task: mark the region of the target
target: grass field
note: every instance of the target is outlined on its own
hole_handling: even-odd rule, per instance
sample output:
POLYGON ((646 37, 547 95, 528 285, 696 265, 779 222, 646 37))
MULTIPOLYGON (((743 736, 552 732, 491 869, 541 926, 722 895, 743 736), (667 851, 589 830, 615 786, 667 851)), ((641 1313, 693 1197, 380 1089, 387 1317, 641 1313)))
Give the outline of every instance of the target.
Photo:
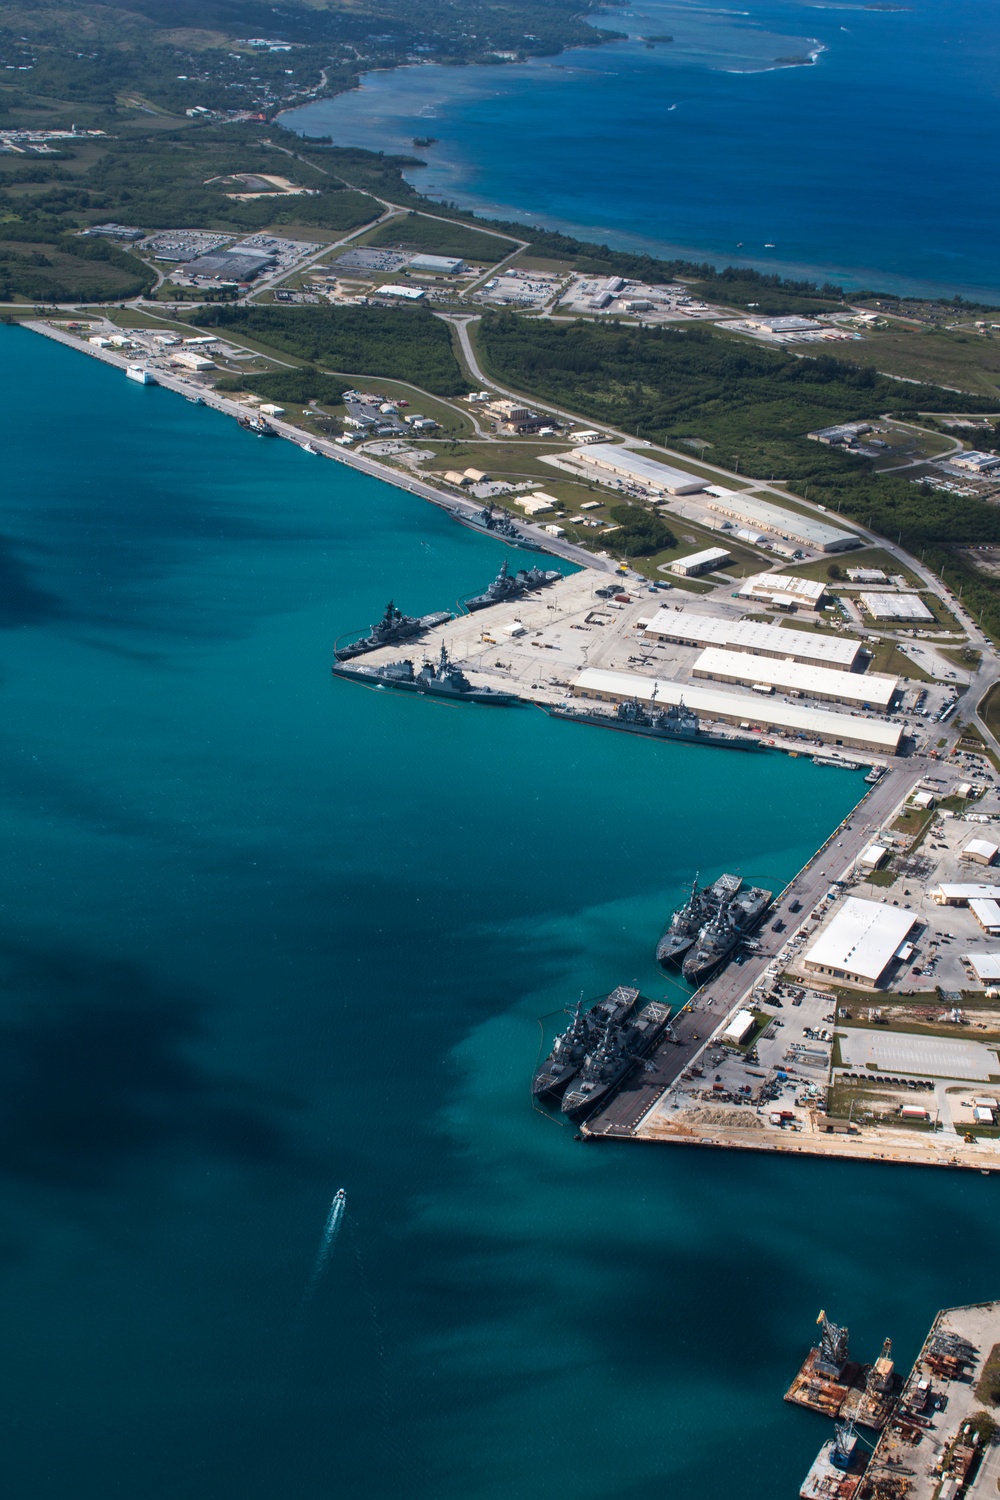
POLYGON ((918 578, 889 553, 879 547, 863 547, 834 557, 828 556, 806 563, 792 565, 783 570, 790 574, 823 581, 848 583, 846 575, 848 569, 862 568, 879 569, 890 575, 902 575, 910 585, 916 588, 923 587, 918 578), (843 576, 843 580, 831 580, 829 574, 830 565, 839 568, 843 576))
POLYGON ((911 329, 902 324, 894 324, 886 332, 871 332, 860 342, 824 345, 824 355, 853 364, 873 367, 882 373, 944 386, 979 395, 1000 397, 1000 336, 942 329, 911 329))

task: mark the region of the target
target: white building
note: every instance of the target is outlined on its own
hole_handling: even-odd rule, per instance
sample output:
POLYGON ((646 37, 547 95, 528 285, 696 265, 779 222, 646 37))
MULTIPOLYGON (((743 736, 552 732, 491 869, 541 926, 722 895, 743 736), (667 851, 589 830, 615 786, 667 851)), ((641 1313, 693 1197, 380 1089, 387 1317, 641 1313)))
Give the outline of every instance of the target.
POLYGON ((1000 467, 1000 457, 994 454, 976 451, 968 451, 952 457, 948 461, 951 466, 965 469, 977 474, 988 473, 1000 467))
POLYGON ((699 684, 687 684, 625 672, 588 668, 577 676, 570 689, 577 696, 615 703, 634 698, 663 707, 683 703, 705 719, 736 725, 746 729, 756 725, 761 732, 895 754, 902 734, 902 725, 772 699, 765 701, 699 684))
POLYGON ((877 985, 905 942, 916 923, 913 912, 851 896, 844 903, 803 958, 803 966, 807 971, 873 987, 877 985))
POLYGON ((992 864, 1000 851, 1000 847, 987 840, 978 838, 972 840, 962 848, 960 859, 975 862, 987 866, 992 864))
POLYGON ((723 548, 709 548, 675 560, 670 566, 670 571, 680 576, 692 576, 711 571, 732 563, 732 555, 723 548))
POLYGON ((848 671, 852 669, 862 648, 861 642, 852 638, 821 635, 757 621, 729 619, 721 616, 703 615, 691 610, 660 609, 645 629, 645 638, 695 647, 718 646, 759 656, 807 662, 848 671))
POLYGON ((990 935, 1000 935, 1000 901, 973 899, 969 903, 969 908, 983 929, 990 935))
POLYGON ((426 254, 420 254, 413 257, 409 262, 409 267, 412 271, 445 274, 458 274, 465 270, 465 263, 463 259, 426 254))
POLYGON ((992 984, 1000 980, 1000 952, 992 951, 990 952, 970 953, 964 956, 981 984, 992 984))
POLYGON ((619 445, 603 442, 588 444, 573 456, 576 461, 597 470, 619 476, 655 493, 667 493, 677 495, 696 493, 705 490, 706 482, 687 472, 671 467, 652 458, 647 453, 625 448, 619 445))
POLYGON ((394 284, 386 284, 378 287, 378 295, 413 301, 418 301, 425 297, 425 291, 419 287, 394 284))
POLYGON ((859 857, 858 864, 867 871, 872 871, 880 868, 885 859, 888 852, 887 848, 881 845, 873 844, 863 851, 859 857))
POLYGON ((819 581, 788 574, 761 573, 748 578, 739 591, 740 598, 766 601, 783 608, 806 608, 815 610, 819 608, 825 595, 825 585, 819 581))
POLYGON ((898 688, 898 678, 847 672, 817 665, 762 657, 712 646, 705 648, 695 662, 691 672, 694 676, 727 683, 761 684, 777 690, 829 701, 887 710, 898 688))
POLYGON ((807 515, 792 511, 746 494, 713 487, 709 492, 710 497, 705 503, 708 508, 736 520, 742 524, 754 526, 788 540, 792 539, 814 550, 825 553, 841 551, 862 545, 856 535, 807 515))
POLYGON ((863 584, 885 584, 889 581, 883 570, 875 569, 859 568, 846 570, 848 578, 852 583, 863 584))
POLYGON ((747 1009, 740 1009, 731 1020, 722 1034, 721 1041, 726 1044, 737 1046, 742 1046, 753 1031, 756 1024, 756 1018, 753 1012, 747 1009))
POLYGON ((170 355, 170 361, 197 372, 204 371, 216 368, 215 362, 198 353, 180 349, 170 355))
POLYGON ((933 621, 934 617, 933 613, 916 594, 870 593, 862 593, 859 597, 861 603, 871 616, 876 619, 926 621, 933 621))
POLYGON ((970 883, 943 883, 929 893, 937 905, 967 906, 971 900, 1000 900, 1000 886, 988 884, 970 883))

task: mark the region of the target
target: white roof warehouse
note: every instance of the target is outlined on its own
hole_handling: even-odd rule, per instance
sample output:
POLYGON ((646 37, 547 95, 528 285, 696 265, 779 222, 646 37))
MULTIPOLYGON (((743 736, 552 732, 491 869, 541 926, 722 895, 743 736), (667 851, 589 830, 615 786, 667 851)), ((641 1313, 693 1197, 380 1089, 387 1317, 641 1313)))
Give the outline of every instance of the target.
POLYGON ((802 960, 805 970, 871 986, 877 984, 916 924, 913 912, 850 896, 802 960))
POLYGON ((612 444, 600 443, 584 447, 571 455, 575 461, 609 472, 660 493, 681 494, 697 493, 705 489, 707 483, 691 473, 679 470, 659 462, 644 453, 612 444))
POLYGON ((645 629, 646 638, 693 646, 718 646, 759 656, 809 662, 850 672, 862 648, 860 641, 848 638, 824 637, 808 632, 752 621, 739 621, 717 616, 701 615, 689 610, 660 609, 645 629))
POLYGON ((813 549, 825 553, 845 550, 862 545, 856 535, 807 516, 741 493, 716 490, 704 503, 707 508, 768 532, 796 540, 813 549))
POLYGON ((819 699, 884 710, 888 708, 898 687, 898 678, 879 675, 871 676, 792 661, 758 657, 742 652, 711 646, 703 650, 691 669, 694 676, 730 683, 758 684, 819 699))
POLYGON ((735 724, 751 722, 763 726, 771 732, 804 737, 887 754, 896 754, 903 726, 881 720, 864 718, 828 710, 788 704, 775 699, 757 699, 705 686, 687 684, 630 673, 591 668, 578 675, 571 688, 575 695, 616 703, 633 698, 645 703, 653 701, 664 707, 682 702, 704 718, 735 724))

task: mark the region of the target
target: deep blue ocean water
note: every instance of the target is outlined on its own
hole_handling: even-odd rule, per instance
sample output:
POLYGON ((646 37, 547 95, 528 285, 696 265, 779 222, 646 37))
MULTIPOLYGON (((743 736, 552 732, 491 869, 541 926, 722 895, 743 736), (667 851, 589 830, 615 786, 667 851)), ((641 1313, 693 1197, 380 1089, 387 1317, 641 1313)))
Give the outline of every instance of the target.
POLYGON ((575 232, 613 245, 741 264, 858 287, 1000 300, 1000 201, 996 192, 1000 34, 993 0, 918 0, 885 9, 837 0, 746 0, 745 7, 714 7, 689 0, 638 0, 594 23, 630 34, 628 40, 523 65, 450 68, 433 65, 369 74, 360 90, 286 114, 283 123, 311 134, 331 134, 338 143, 419 154, 429 165, 406 174, 422 192, 493 215, 575 232), (647 49, 641 36, 673 35, 674 43, 647 49), (412 138, 438 136, 440 144, 414 152, 412 138))
POLYGON ((43 1499, 209 1500, 528 1500, 549 1492, 586 1500, 792 1496, 827 1427, 780 1400, 823 1307, 850 1324, 857 1354, 871 1358, 888 1332, 908 1360, 938 1306, 998 1294, 998 1179, 650 1147, 582 1146, 529 1105, 541 1016, 624 980, 664 993, 650 958, 660 925, 692 873, 735 869, 779 887, 854 802, 860 779, 805 762, 662 746, 558 723, 533 710, 489 711, 393 697, 330 678, 332 639, 374 617, 390 595, 413 611, 444 605, 490 578, 504 550, 405 493, 302 453, 20 329, 0 328, 5 457, 0 505, 0 731, 4 857, 0 887, 0 1235, 5 1494, 43 1499), (304 1298, 331 1197, 343 1185, 350 1209, 315 1297, 304 1298))

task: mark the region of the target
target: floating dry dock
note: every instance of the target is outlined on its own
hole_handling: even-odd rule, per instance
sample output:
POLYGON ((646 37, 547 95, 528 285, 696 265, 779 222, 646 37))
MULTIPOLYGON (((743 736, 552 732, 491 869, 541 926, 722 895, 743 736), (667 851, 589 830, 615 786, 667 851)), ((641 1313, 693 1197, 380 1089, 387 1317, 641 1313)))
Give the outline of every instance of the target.
POLYGON ((847 1330, 820 1315, 821 1334, 784 1398, 837 1420, 834 1437, 824 1443, 800 1489, 801 1500, 985 1500, 1000 1488, 1000 1301, 949 1308, 938 1313, 905 1383, 895 1373, 889 1339, 873 1366, 860 1366, 849 1359, 847 1330), (881 1431, 868 1459, 869 1441, 856 1431, 861 1426, 881 1431))

